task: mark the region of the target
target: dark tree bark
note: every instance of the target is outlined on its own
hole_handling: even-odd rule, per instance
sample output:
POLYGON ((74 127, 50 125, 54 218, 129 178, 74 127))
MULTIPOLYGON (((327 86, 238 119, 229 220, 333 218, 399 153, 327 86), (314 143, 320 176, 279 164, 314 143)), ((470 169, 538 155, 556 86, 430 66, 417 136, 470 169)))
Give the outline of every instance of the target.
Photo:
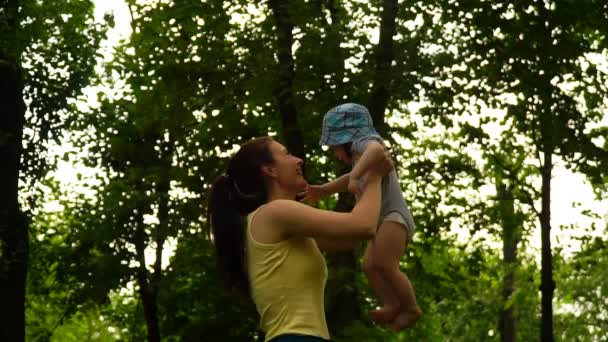
MULTIPOLYGON (((4 50, 11 47, 0 47, 0 160, 2 164, 0 168, 0 301, 0 341, 25 341, 25 295, 28 261, 29 246, 28 223, 27 216, 21 210, 19 203, 19 190, 18 186, 21 173, 22 141, 25 118, 25 105, 23 99, 23 80, 22 71, 16 56, 4 50)), ((3 18, 8 31, 2 34, 16 34, 19 23, 18 9, 20 5, 19 1, 8 1, 3 7, 3 18)))
MULTIPOLYGON (((503 229, 502 233, 503 245, 503 263, 505 270, 505 274, 503 280, 503 300, 505 304, 510 299, 514 292, 515 288, 515 268, 517 264, 517 246, 519 239, 519 235, 518 231, 519 223, 516 217, 512 187, 500 183, 497 187, 497 193, 500 219, 503 229)), ((512 342, 516 341, 516 326, 512 306, 501 309, 499 326, 502 342, 512 342)))
MULTIPOLYGON (((359 297, 359 292, 357 288, 355 272, 359 269, 357 254, 354 250, 349 251, 337 252, 328 253, 328 266, 331 273, 327 284, 328 292, 331 296, 328 300, 326 311, 328 326, 331 334, 334 334, 354 321, 361 320, 363 317, 359 297)), ((348 193, 340 193, 338 201, 334 210, 340 212, 347 212, 351 211, 355 203, 354 197, 348 193)), ((342 173, 349 172, 345 168, 342 173)))
POLYGON ((289 1, 279 0, 270 0, 269 4, 276 26, 278 42, 277 51, 278 62, 277 69, 277 74, 278 82, 275 89, 275 96, 279 109, 284 139, 289 150, 296 156, 305 157, 304 143, 300 126, 298 120, 298 114, 295 105, 295 100, 293 84, 294 83, 295 71, 294 59, 292 53, 292 48, 294 40, 293 35, 293 23, 290 16, 289 5, 289 1))
MULTIPOLYGON (((136 278, 139 287, 138 291, 142 301, 147 330, 147 336, 148 342, 161 342, 161 335, 158 314, 158 295, 162 278, 162 263, 163 249, 169 230, 170 178, 171 160, 173 153, 172 141, 161 143, 158 165, 160 172, 158 182, 154 184, 154 195, 158 200, 158 225, 151 235, 155 242, 155 260, 152 273, 146 267, 146 260, 145 253, 146 243, 149 239, 146 233, 142 215, 147 209, 143 206, 137 209, 137 225, 133 242, 135 246, 139 266, 136 272, 136 278)), ((143 146, 150 145, 154 142, 162 140, 162 134, 152 134, 140 142, 143 146)), ((137 191, 146 192, 141 182, 136 185, 137 191)))
MULTIPOLYGON (((18 184, 21 171, 22 139, 24 126, 25 106, 23 99, 23 81, 20 67, 17 62, 4 55, 4 51, 0 51, 0 158, 2 165, 0 169, 0 212, 0 304, 0 341, 25 341, 25 294, 28 259, 28 251, 29 241, 27 216, 22 212, 18 201, 19 195, 18 184)), ((11 3, 16 11, 16 2, 11 3)))
POLYGON ((544 151, 543 165, 541 170, 542 178, 542 208, 540 216, 541 230, 541 292, 542 296, 541 303, 542 320, 541 335, 541 341, 546 341, 550 342, 554 341, 553 330, 552 301, 555 287, 555 283, 552 276, 552 255, 550 235, 551 233, 551 225, 550 223, 551 213, 550 209, 551 195, 552 154, 553 150, 551 146, 545 146, 544 151))
POLYGON ((368 107, 372 116, 374 123, 380 134, 385 134, 388 130, 384 119, 387 106, 390 96, 390 86, 392 82, 392 69, 391 65, 394 58, 394 48, 393 39, 396 29, 396 20, 398 9, 398 4, 397 0, 384 0, 380 27, 379 43, 375 52, 375 57, 373 81, 373 85, 368 102, 368 107))
POLYGON ((138 291, 142 301, 147 330, 147 336, 148 342, 160 342, 160 334, 157 310, 157 292, 155 286, 151 283, 149 273, 146 267, 145 248, 146 235, 143 220, 143 208, 138 210, 137 225, 134 240, 139 267, 136 272, 136 278, 138 285, 138 291))
MULTIPOLYGON (((554 139, 553 114, 553 97, 551 81, 551 70, 557 70, 555 60, 551 57, 547 67, 548 71, 539 76, 543 85, 541 94, 542 104, 540 108, 540 142, 536 145, 542 153, 540 157, 542 186, 541 191, 541 210, 540 214, 541 234, 541 310, 542 317, 541 334, 541 342, 554 342, 553 327, 553 314, 552 301, 554 293, 555 285, 552 275, 551 225, 550 221, 551 217, 551 183, 553 164, 552 158, 556 148, 554 139)), ((551 18, 549 10, 545 6, 544 1, 538 0, 539 20, 542 25, 540 46, 550 49, 553 45, 551 34, 551 18)))

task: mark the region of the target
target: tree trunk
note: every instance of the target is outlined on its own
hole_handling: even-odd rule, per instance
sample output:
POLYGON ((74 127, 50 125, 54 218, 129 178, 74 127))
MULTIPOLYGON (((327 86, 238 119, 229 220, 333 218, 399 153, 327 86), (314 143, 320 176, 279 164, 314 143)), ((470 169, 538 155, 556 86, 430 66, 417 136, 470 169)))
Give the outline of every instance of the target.
POLYGON ((392 64, 394 57, 394 48, 393 39, 396 29, 396 20, 398 9, 398 4, 397 0, 384 0, 380 28, 379 43, 375 52, 375 60, 372 91, 371 91, 368 102, 368 107, 372 116, 374 124, 379 133, 384 135, 388 130, 384 118, 385 113, 390 96, 390 87, 392 80, 392 64))
MULTIPOLYGON (((357 289, 355 272, 359 269, 357 254, 353 249, 349 251, 328 253, 328 266, 331 273, 327 284, 328 292, 332 295, 327 304, 327 322, 331 334, 335 334, 342 329, 354 321, 360 320, 363 318, 359 298, 359 293, 357 289)), ((350 212, 354 206, 354 197, 348 193, 340 193, 337 204, 334 210, 340 212, 350 212)), ((341 174, 349 170, 343 169, 341 174)))
POLYGON ((278 103, 283 133, 284 138, 288 148, 294 155, 304 158, 305 156, 304 146, 301 129, 298 120, 298 114, 295 105, 295 101, 293 85, 295 75, 294 62, 292 52, 293 40, 293 24, 290 17, 289 8, 289 2, 281 0, 270 0, 269 3, 276 25, 278 42, 277 53, 278 60, 277 71, 278 83, 275 89, 275 97, 278 103))
POLYGON ((503 230, 502 232, 503 246, 503 263, 505 271, 503 282, 503 307, 500 314, 500 321, 499 326, 502 342, 512 342, 516 341, 516 326, 512 306, 505 307, 506 303, 510 300, 515 288, 515 268, 517 264, 517 246, 519 239, 519 234, 517 230, 519 225, 515 212, 512 187, 502 184, 498 184, 497 189, 497 193, 500 218, 503 230))
POLYGON ((318 0, 318 14, 324 21, 326 34, 325 43, 323 46, 324 51, 324 55, 329 57, 329 61, 331 68, 330 78, 328 82, 321 82, 320 93, 325 94, 320 98, 330 98, 332 106, 337 104, 342 100, 345 93, 344 81, 345 77, 345 68, 343 48, 341 46, 344 39, 342 34, 344 9, 340 7, 339 1, 335 0, 318 0), (329 17, 326 16, 326 9, 329 13, 329 17))
MULTIPOLYGON (((156 254, 154 266, 154 273, 151 278, 152 280, 152 286, 154 293, 158 293, 161 280, 162 280, 162 260, 164 248, 164 244, 167 238, 169 230, 169 209, 170 197, 169 193, 171 180, 169 175, 171 168, 171 159, 173 155, 173 141, 168 141, 161 144, 161 159, 159 183, 156 186, 156 196, 159 202, 158 209, 158 217, 159 223, 156 232, 155 240, 156 244, 156 254)), ((174 134, 169 134, 170 138, 173 138, 174 134)))
POLYGON ((139 289, 138 290, 143 306, 147 330, 147 336, 148 342, 160 342, 160 335, 157 311, 157 292, 154 286, 150 284, 150 277, 146 267, 145 248, 146 235, 144 230, 143 215, 142 217, 143 210, 139 208, 138 212, 136 233, 134 239, 135 246, 139 265, 136 273, 136 277, 139 289))
MULTIPOLYGON (((551 222, 551 212, 550 208, 551 202, 552 155, 555 151, 553 109, 553 87, 551 83, 552 73, 559 69, 555 63, 553 58, 549 57, 547 68, 543 73, 538 75, 542 84, 539 95, 542 100, 542 104, 539 121, 540 125, 540 148, 542 155, 539 159, 542 183, 541 194, 541 210, 540 214, 541 236, 541 310, 542 317, 541 332, 541 342, 554 342, 553 327, 553 317, 552 302, 555 285, 552 275, 551 222)), ((549 50, 553 47, 551 11, 545 5, 544 0, 538 0, 539 21, 542 25, 539 46, 549 50)))
POLYGON ((138 276, 139 292, 140 296, 142 300, 145 318, 146 319, 147 335, 148 342, 160 342, 160 335, 158 317, 157 313, 156 292, 151 289, 146 283, 141 281, 138 276))
POLYGON ((542 178, 542 210, 540 215, 541 231, 541 292, 542 296, 541 303, 542 320, 541 335, 541 341, 546 342, 550 342, 554 341, 553 330, 552 302, 555 285, 552 275, 552 268, 551 231, 550 219, 551 185, 552 163, 552 149, 549 145, 544 148, 544 162, 541 170, 542 178))
POLYGON ((23 82, 20 68, 16 62, 9 60, 0 53, 0 103, 2 107, 0 114, 0 159, 2 163, 0 170, 0 236, 0 304, 0 341, 25 341, 25 294, 28 258, 29 239, 28 234, 28 221, 26 215, 21 212, 18 200, 19 196, 18 187, 21 165, 22 141, 25 111, 25 105, 23 101, 23 82))

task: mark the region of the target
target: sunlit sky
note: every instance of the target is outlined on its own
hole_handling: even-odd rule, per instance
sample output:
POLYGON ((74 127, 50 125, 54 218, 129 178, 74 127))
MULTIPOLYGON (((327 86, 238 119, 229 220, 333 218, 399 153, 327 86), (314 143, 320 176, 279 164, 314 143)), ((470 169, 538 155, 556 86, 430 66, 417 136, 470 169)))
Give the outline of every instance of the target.
MULTIPOLYGON (((560 165, 558 160, 557 166, 554 170, 552 201, 551 205, 552 215, 552 245, 563 247, 566 254, 579 249, 579 242, 572 238, 579 236, 590 235, 585 229, 591 226, 593 220, 581 214, 585 210, 589 210, 600 215, 601 219, 594 219, 598 228, 592 235, 605 235, 605 230, 608 220, 608 199, 601 202, 594 200, 594 196, 590 186, 581 175, 572 173, 560 165), (558 227, 572 225, 577 228, 564 230, 558 227), (573 207, 574 202, 580 202, 579 206, 573 207)), ((106 61, 112 58, 112 46, 116 45, 121 39, 128 39, 131 29, 129 12, 123 0, 93 0, 96 5, 95 14, 100 21, 106 12, 113 12, 116 26, 110 31, 108 40, 104 42, 104 57, 106 61)), ((74 186, 78 184, 75 174, 80 173, 85 176, 93 174, 95 170, 87 170, 84 166, 68 162, 60 161, 58 168, 54 176, 66 186, 74 186)), ((84 93, 89 97, 88 103, 80 104, 84 106, 95 106, 95 93, 99 90, 94 88, 87 88, 84 93)), ((540 248, 540 233, 539 229, 530 236, 530 243, 533 248, 540 248)), ((467 230, 455 229, 456 233, 465 240, 469 238, 467 230)), ((56 148, 58 152, 69 149, 69 145, 56 148)), ((148 253, 149 259, 153 259, 153 253, 148 253)), ((169 252, 175 247, 167 245, 169 252)), ((608 121, 608 114, 607 116, 604 121, 608 121)), ((423 123, 417 124, 420 128, 423 123)), ((536 208, 540 208, 539 202, 536 208)), ((166 260, 162 263, 166 265, 166 260)))

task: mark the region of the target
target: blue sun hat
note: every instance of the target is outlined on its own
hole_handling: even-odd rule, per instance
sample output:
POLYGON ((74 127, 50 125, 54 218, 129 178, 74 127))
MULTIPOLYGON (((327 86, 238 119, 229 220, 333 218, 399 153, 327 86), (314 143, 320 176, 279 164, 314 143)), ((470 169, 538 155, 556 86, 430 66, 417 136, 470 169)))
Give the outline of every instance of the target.
POLYGON ((326 145, 331 146, 341 145, 355 140, 364 136, 379 136, 374 128, 371 116, 367 108, 363 105, 352 103, 346 103, 337 106, 329 110, 325 115, 323 121, 321 137, 319 144, 322 146, 326 145))

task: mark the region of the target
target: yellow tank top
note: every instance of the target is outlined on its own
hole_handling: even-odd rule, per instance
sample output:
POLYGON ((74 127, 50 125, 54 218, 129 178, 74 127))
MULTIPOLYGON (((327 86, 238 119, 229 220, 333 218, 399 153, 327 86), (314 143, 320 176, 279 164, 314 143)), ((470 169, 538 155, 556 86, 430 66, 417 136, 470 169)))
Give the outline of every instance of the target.
POLYGON ((327 269, 324 257, 319 250, 313 238, 295 237, 273 244, 265 244, 255 241, 251 235, 250 224, 257 210, 247 216, 247 264, 252 297, 260 317, 260 327, 266 334, 266 341, 283 334, 300 334, 316 336, 329 339, 329 334, 325 318, 324 303, 324 290, 327 277, 327 269))

